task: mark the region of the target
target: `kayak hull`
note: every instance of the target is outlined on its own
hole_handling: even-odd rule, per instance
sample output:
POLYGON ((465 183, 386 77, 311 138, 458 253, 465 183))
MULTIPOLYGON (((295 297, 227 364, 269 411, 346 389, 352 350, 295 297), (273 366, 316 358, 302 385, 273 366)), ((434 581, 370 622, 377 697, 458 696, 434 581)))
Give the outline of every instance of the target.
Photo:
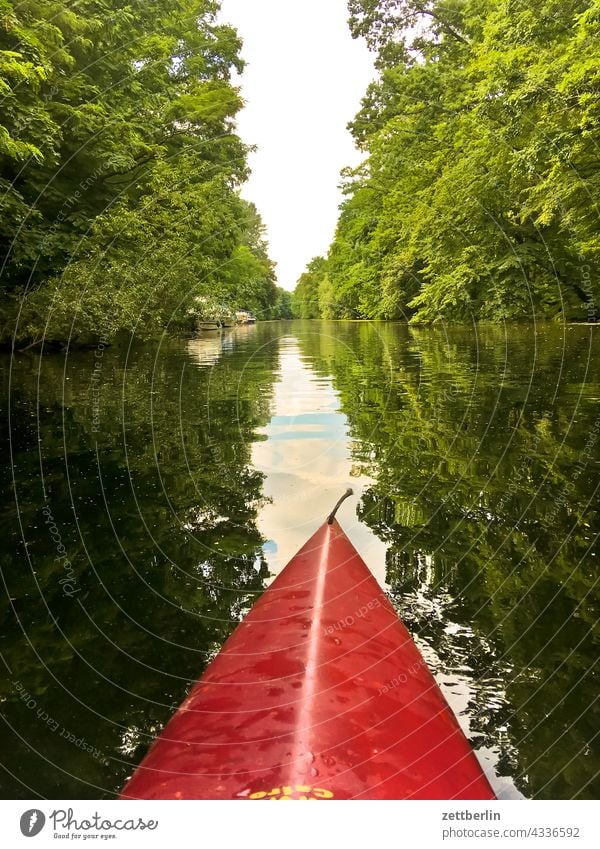
POLYGON ((292 560, 239 625, 164 730, 121 793, 124 799, 236 799, 240 800, 339 799, 494 799, 494 794, 452 712, 410 636, 385 595, 336 521, 323 525, 292 560))

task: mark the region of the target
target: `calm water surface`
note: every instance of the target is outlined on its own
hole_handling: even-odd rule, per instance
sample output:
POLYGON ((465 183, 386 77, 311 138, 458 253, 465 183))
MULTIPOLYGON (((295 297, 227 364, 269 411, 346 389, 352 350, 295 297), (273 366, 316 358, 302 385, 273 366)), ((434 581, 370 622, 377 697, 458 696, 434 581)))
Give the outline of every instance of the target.
POLYGON ((1 628, 0 793, 1 797, 112 798, 198 675, 268 583, 319 524, 343 490, 352 484, 356 497, 343 508, 342 523, 416 639, 501 797, 597 798, 599 794, 598 554, 600 465, 600 328, 551 326, 429 330, 377 324, 290 322, 262 324, 184 342, 123 343, 110 349, 55 355, 27 354, 1 360, 5 387, 2 540, 0 560, 5 592, 1 628))

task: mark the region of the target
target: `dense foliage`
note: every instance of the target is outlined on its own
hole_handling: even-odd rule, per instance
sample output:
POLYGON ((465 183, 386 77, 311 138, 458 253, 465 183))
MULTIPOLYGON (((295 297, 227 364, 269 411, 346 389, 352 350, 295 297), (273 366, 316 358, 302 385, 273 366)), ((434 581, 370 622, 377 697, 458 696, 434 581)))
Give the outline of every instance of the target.
POLYGON ((106 336, 123 327, 143 332, 189 321, 190 303, 203 294, 260 312, 270 309, 276 298, 273 268, 268 258, 256 209, 240 198, 238 188, 247 175, 246 148, 235 134, 234 119, 242 101, 231 81, 232 70, 241 71, 240 42, 233 28, 217 23, 218 1, 199 0, 0 0, 0 247, 3 336, 25 340, 83 338, 91 334, 106 336))
POLYGON ((599 131, 600 39, 600 0, 401 0, 349 0, 351 34, 364 37, 377 55, 378 78, 369 88, 351 128, 356 142, 367 155, 362 167, 346 174, 346 195, 330 254, 303 277, 295 299, 297 314, 306 316, 318 301, 318 313, 324 317, 409 318, 418 321, 563 317, 591 321, 598 317, 600 236, 597 200, 600 187, 599 131))

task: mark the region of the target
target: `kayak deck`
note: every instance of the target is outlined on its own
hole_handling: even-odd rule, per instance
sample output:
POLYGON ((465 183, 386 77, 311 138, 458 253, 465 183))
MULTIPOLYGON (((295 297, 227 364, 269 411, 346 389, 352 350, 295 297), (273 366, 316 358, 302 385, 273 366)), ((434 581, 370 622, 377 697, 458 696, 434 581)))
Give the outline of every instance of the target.
POLYGON ((123 790, 122 799, 237 799, 241 800, 334 799, 494 799, 494 794, 453 714, 404 625, 337 521, 321 527, 264 593, 226 643, 152 747, 123 790))

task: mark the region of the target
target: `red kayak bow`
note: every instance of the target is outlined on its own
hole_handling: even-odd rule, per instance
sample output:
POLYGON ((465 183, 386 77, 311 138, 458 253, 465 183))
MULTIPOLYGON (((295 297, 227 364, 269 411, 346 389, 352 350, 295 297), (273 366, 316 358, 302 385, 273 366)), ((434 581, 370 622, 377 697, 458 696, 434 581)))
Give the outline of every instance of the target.
POLYGON ((123 790, 123 799, 236 799, 240 800, 343 799, 490 799, 496 798, 453 714, 412 639, 383 592, 332 514, 285 568, 230 637, 152 747, 123 790))

